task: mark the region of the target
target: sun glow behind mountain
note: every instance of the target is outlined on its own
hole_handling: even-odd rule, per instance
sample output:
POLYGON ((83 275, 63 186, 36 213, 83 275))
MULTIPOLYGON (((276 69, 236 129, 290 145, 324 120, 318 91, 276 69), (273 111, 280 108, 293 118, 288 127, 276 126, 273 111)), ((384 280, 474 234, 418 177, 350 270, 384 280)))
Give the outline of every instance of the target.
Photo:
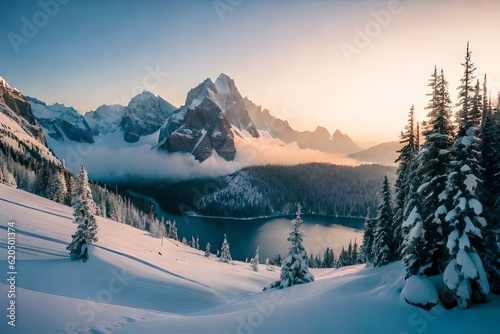
MULTIPOLYGON (((267 108, 277 117, 287 119, 295 129, 312 131, 319 124, 332 132, 337 128, 359 141, 389 141, 397 139, 411 104, 415 104, 417 120, 424 120, 428 92, 427 81, 435 64, 445 70, 455 102, 466 40, 470 40, 478 78, 488 73, 493 95, 499 90, 500 71, 496 66, 500 48, 495 42, 499 26, 496 16, 500 9, 499 1, 384 1, 243 1, 220 14, 211 1, 169 1, 127 2, 118 6, 116 2, 71 2, 61 7, 57 15, 25 44, 19 45, 17 54, 7 38, 0 41, 3 57, 10 66, 3 68, 0 74, 21 91, 51 103, 58 102, 73 106, 82 113, 96 109, 99 105, 115 103, 126 104, 140 87, 150 90, 177 106, 184 104, 185 92, 205 77, 215 77, 222 72, 229 74, 249 98, 267 108), (346 53, 345 44, 355 47, 356 53, 346 53), (366 42, 360 33, 370 32, 366 42), (393 7, 389 17, 383 16, 393 7)), ((1 11, 2 33, 21 33, 23 25, 22 16, 30 18, 41 9, 35 4, 15 4, 1 11)))

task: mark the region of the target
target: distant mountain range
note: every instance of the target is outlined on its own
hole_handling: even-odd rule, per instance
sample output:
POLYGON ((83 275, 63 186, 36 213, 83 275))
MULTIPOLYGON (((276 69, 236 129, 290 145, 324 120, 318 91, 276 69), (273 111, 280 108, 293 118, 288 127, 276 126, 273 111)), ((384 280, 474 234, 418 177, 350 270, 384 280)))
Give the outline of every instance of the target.
POLYGON ((349 158, 359 161, 363 163, 372 163, 384 165, 394 165, 398 155, 397 151, 402 148, 402 144, 398 141, 392 141, 379 144, 365 150, 355 153, 348 155, 349 158))
MULTIPOLYGON (((67 159, 68 152, 81 151, 92 152, 96 147, 123 152, 132 148, 149 148, 150 154, 170 154, 177 153, 190 155, 201 163, 215 155, 229 162, 236 158, 239 148, 237 142, 259 142, 270 138, 282 146, 293 145, 299 149, 306 149, 343 155, 362 162, 392 164, 394 152, 389 151, 399 146, 389 143, 380 145, 364 151, 347 135, 338 130, 331 134, 326 128, 319 126, 313 131, 298 131, 292 128, 288 121, 271 115, 270 111, 259 106, 240 94, 233 79, 222 73, 214 82, 208 78, 187 93, 185 104, 177 108, 161 97, 146 91, 132 98, 128 105, 104 105, 82 115, 73 108, 62 104, 49 105, 34 97, 26 97, 19 91, 9 86, 5 80, 0 77, 0 108, 3 113, 16 123, 30 136, 34 138, 44 147, 48 147, 61 160, 67 159)), ((131 150, 128 159, 140 159, 131 150)))

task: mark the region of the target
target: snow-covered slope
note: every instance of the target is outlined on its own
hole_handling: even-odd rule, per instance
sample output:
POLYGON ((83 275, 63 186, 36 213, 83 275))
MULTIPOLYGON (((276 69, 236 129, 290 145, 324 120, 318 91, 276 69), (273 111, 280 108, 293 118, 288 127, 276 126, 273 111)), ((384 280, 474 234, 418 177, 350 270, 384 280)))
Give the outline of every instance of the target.
MULTIPOLYGON (((268 271, 263 264, 259 266, 259 272, 251 271, 249 264, 237 262, 232 265, 224 264, 214 257, 206 258, 202 252, 170 240, 161 241, 149 236, 144 232, 110 220, 99 218, 99 241, 90 247, 90 260, 86 263, 70 261, 65 249, 75 228, 71 220, 71 209, 28 193, 0 185, 0 266, 7 269, 7 227, 9 221, 15 221, 16 237, 16 327, 7 326, 6 316, 0 324, 0 333, 311 333, 497 333, 500 298, 492 295, 490 303, 475 306, 468 310, 445 310, 439 305, 429 312, 406 304, 399 296, 404 284, 404 270, 399 262, 380 268, 365 268, 361 265, 339 269, 323 269, 313 270, 316 279, 313 283, 280 290, 261 291, 263 287, 278 277, 278 270, 268 271)), ((0 309, 6 312, 8 287, 3 279, 0 283, 0 309)))

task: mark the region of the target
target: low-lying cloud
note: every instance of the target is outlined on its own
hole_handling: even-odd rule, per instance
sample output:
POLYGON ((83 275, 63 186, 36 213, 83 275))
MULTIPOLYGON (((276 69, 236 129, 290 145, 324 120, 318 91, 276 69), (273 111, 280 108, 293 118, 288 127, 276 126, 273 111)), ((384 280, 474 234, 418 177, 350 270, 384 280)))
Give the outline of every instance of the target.
POLYGON ((296 143, 286 144, 279 140, 272 138, 248 138, 242 139, 235 135, 235 141, 237 153, 234 161, 226 161, 216 154, 202 163, 198 162, 191 154, 158 152, 156 149, 152 149, 150 144, 137 144, 119 148, 113 147, 104 141, 96 144, 86 144, 76 143, 69 145, 58 144, 52 146, 56 154, 60 159, 64 159, 67 167, 73 172, 77 171, 82 162, 88 171, 91 178, 95 180, 112 180, 116 181, 131 178, 164 179, 173 179, 178 180, 230 174, 248 166, 271 164, 279 164, 292 165, 311 162, 321 162, 345 165, 355 165, 360 164, 340 154, 327 153, 309 149, 300 149, 296 143))

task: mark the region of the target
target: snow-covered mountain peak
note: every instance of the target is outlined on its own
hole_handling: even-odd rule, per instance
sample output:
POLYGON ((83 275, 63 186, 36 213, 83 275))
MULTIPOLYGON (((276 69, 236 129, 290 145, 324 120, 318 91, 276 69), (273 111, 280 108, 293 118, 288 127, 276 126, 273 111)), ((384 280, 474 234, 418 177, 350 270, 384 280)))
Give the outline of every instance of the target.
POLYGON ((0 77, 0 85, 4 86, 4 87, 8 86, 7 82, 5 80, 1 75, 0 77))
POLYGON ((221 73, 217 79, 216 78, 215 84, 218 93, 225 94, 230 94, 235 91, 237 92, 237 89, 235 85, 234 80, 230 78, 230 77, 223 73, 221 73))
POLYGON ((164 123, 176 108, 171 104, 162 98, 148 91, 143 91, 142 93, 132 98, 125 110, 120 126, 124 132, 124 138, 126 142, 131 143, 137 142, 141 136, 149 135, 157 131, 164 123))
POLYGON ((207 95, 208 88, 214 85, 213 81, 209 78, 207 78, 201 83, 197 86, 189 91, 186 97, 185 106, 185 108, 194 108, 198 106, 207 95))
POLYGON ((66 137, 70 140, 78 142, 93 143, 92 131, 85 118, 72 107, 68 107, 60 103, 56 103, 52 105, 47 105, 46 103, 35 98, 28 97, 34 115, 42 126, 44 130, 45 135, 57 141, 64 141, 66 137))
POLYGON ((92 129, 94 135, 104 135, 115 131, 119 126, 124 114, 126 107, 116 104, 114 105, 104 105, 100 106, 94 111, 90 111, 86 113, 84 117, 87 122, 92 129))

